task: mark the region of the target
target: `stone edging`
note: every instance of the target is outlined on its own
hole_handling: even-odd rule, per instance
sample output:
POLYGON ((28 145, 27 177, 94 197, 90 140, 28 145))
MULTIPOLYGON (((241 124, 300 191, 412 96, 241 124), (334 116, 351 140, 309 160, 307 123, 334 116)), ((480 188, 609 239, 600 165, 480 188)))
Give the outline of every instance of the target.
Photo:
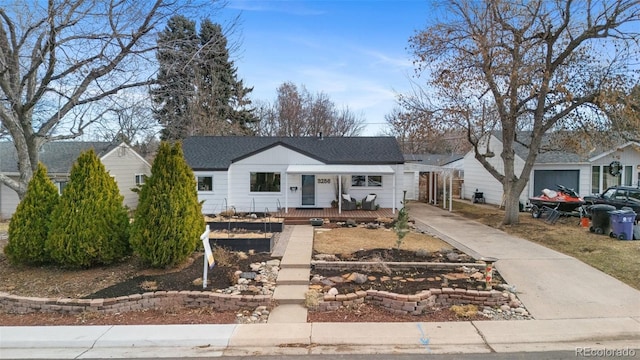
POLYGON ((216 293, 208 291, 157 291, 114 298, 96 299, 48 298, 27 297, 14 295, 0 291, 0 310, 10 313, 50 312, 64 314, 79 314, 85 312, 93 312, 107 314, 153 309, 170 308, 176 306, 195 308, 206 306, 218 311, 236 310, 261 306, 270 306, 272 295, 233 295, 216 293))
POLYGON ((438 307, 449 307, 453 305, 466 305, 471 304, 481 306, 496 307, 507 304, 510 299, 509 295, 497 290, 484 291, 447 288, 425 290, 414 295, 404 295, 383 291, 374 290, 360 291, 354 293, 334 295, 324 294, 317 307, 317 311, 333 311, 338 309, 343 306, 347 307, 356 304, 363 303, 367 303, 385 308, 393 313, 419 315, 425 311, 438 307))

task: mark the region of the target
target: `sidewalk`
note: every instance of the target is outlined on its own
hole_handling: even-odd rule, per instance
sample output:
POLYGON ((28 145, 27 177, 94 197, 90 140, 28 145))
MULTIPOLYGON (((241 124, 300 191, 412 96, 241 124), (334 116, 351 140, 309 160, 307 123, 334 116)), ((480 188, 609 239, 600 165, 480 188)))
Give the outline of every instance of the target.
POLYGON ((640 292, 570 257, 425 204, 412 204, 410 214, 421 227, 473 256, 492 256, 500 259, 495 265, 507 282, 517 287, 520 299, 537 320, 521 321, 490 321, 423 323, 306 323, 300 309, 301 278, 307 274, 312 244, 312 227, 295 225, 283 254, 282 269, 287 269, 279 279, 276 291, 282 300, 292 302, 275 308, 267 324, 126 326, 0 327, 0 358, 32 358, 173 357, 310 354, 389 353, 419 353, 423 354, 574 350, 578 348, 605 349, 636 349, 636 356, 640 356, 640 292), (279 291, 282 286, 292 286, 296 289, 291 297, 279 291))

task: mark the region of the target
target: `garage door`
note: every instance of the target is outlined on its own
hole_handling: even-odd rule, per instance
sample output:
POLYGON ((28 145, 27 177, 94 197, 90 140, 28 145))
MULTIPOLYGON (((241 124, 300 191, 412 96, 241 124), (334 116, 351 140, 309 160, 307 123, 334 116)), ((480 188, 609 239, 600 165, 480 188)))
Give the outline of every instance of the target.
POLYGON ((562 185, 568 188, 572 188, 579 194, 579 170, 536 170, 534 173, 534 196, 537 196, 541 194, 543 189, 548 188, 546 189, 556 190, 557 185, 562 185))

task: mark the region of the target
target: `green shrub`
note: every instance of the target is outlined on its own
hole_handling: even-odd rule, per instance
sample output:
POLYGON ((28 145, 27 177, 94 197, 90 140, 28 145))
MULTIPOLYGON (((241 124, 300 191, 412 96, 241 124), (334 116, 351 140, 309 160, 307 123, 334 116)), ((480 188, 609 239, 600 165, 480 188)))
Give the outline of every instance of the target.
POLYGON ((53 211, 51 227, 46 246, 53 260, 58 264, 65 267, 88 267, 100 264, 109 264, 120 260, 131 252, 128 240, 128 233, 129 221, 127 209, 123 205, 123 198, 114 179, 108 173, 93 150, 89 150, 80 155, 71 170, 69 182, 65 188, 58 204, 53 211))
POLYGON ((140 192, 139 201, 131 231, 131 243, 135 251, 145 263, 153 267, 172 267, 182 262, 193 253, 199 242, 199 237, 205 227, 204 218, 201 212, 201 205, 198 201, 197 196, 196 182, 193 172, 184 159, 182 149, 179 143, 172 146, 167 143, 162 143, 153 164, 150 177, 148 177, 140 192))
POLYGON ((8 229, 9 240, 3 251, 12 263, 30 264, 35 265, 49 262, 49 257, 45 249, 45 243, 50 226, 51 214, 57 203, 59 197, 57 188, 48 177, 46 167, 40 163, 29 184, 25 196, 18 206, 13 216, 8 229))

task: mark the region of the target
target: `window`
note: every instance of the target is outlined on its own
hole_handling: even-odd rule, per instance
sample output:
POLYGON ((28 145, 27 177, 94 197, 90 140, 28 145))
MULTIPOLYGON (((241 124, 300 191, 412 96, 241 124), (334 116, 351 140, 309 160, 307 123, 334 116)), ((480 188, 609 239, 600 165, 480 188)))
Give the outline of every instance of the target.
POLYGON ((138 186, 140 186, 144 184, 146 180, 147 176, 148 175, 142 174, 136 174, 135 177, 135 184, 138 186))
POLYGON ((622 185, 631 186, 632 186, 632 180, 633 170, 632 166, 625 166, 624 169, 624 184, 622 185))
POLYGON ((212 176, 197 176, 197 190, 200 191, 212 191, 213 187, 212 188, 213 181, 212 176))
POLYGON ((382 187, 382 175, 353 175, 351 179, 351 187, 382 187))
POLYGON ((594 194, 599 194, 600 192, 600 166, 592 166, 592 179, 591 183, 592 183, 591 193, 594 194))
POLYGON ((58 189, 60 195, 62 194, 64 189, 66 186, 68 182, 69 181, 59 181, 55 183, 58 189))
POLYGON ((281 173, 256 172, 250 172, 250 192, 281 192, 281 173))

